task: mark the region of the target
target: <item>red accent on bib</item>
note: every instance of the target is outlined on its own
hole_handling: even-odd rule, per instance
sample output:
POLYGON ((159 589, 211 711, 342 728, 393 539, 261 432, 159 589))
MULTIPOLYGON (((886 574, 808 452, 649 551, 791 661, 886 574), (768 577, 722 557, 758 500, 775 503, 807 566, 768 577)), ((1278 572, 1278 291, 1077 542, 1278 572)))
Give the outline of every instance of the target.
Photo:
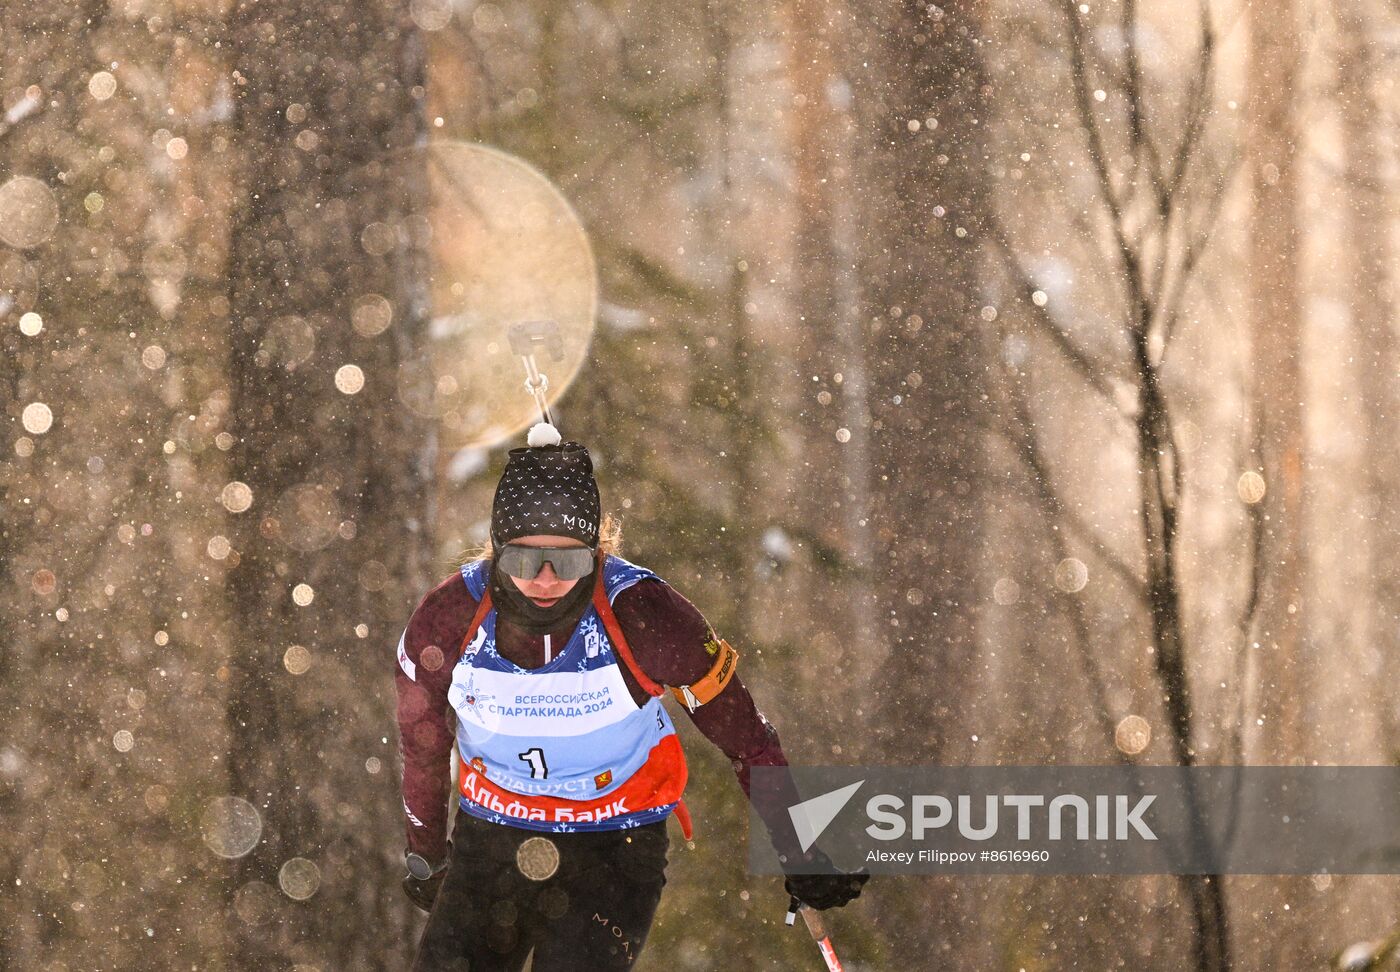
MULTIPOLYGON (((486 805, 483 796, 507 807, 522 807, 523 811, 506 815, 528 818, 532 809, 542 811, 547 821, 594 819, 595 811, 613 809, 621 799, 625 801, 625 809, 620 813, 629 813, 679 803, 687 778, 687 767, 679 738, 673 733, 664 737, 650 750, 646 762, 619 787, 607 795, 587 800, 571 800, 548 796, 520 794, 502 787, 473 771, 463 772, 460 782, 460 795, 476 804, 486 805), (558 816, 559 810, 568 811, 568 816, 558 816)), ((498 812, 502 812, 499 806, 492 806, 498 812)))

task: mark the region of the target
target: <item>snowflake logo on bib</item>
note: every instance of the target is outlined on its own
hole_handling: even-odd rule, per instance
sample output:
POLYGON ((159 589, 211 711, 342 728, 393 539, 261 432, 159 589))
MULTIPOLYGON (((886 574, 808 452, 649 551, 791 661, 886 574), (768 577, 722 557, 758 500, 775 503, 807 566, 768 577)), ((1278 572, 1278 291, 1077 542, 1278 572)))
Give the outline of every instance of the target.
POLYGON ((585 652, 585 658, 595 658, 601 653, 603 646, 602 636, 595 617, 590 616, 584 619, 580 626, 584 638, 585 652))

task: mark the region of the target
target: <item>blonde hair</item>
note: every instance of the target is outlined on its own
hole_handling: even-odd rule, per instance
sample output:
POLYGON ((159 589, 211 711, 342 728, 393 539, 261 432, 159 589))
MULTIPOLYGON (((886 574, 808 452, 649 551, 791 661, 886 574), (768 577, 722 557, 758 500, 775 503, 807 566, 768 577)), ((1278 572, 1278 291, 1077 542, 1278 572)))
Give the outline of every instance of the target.
MULTIPOLYGON (((622 543, 622 519, 606 512, 600 525, 598 547, 604 554, 620 556, 622 543)), ((489 535, 484 543, 467 549, 455 558, 458 565, 464 565, 473 562, 491 560, 495 552, 489 535)))

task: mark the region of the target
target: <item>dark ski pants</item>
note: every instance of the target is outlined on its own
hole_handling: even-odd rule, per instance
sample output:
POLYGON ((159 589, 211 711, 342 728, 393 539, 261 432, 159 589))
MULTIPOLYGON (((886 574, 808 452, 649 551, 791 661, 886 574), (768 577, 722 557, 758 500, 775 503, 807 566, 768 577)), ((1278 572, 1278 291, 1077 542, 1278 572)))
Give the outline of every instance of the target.
POLYGON ((451 861, 420 942, 413 972, 519 972, 532 948, 534 952, 532 972, 589 972, 630 969, 642 949, 661 896, 669 842, 665 821, 625 830, 590 833, 544 834, 492 823, 459 812, 454 826, 451 861), (559 854, 558 870, 544 880, 534 880, 521 870, 540 878, 538 842, 517 858, 520 845, 534 837, 551 841, 559 854))

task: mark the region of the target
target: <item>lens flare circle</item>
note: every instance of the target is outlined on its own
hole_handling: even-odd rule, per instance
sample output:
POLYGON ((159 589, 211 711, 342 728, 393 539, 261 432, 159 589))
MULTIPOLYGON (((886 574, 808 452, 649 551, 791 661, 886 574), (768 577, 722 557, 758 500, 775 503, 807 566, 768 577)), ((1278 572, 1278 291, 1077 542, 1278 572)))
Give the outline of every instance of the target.
MULTIPOLYGON (((592 337, 598 300, 597 273, 593 252, 582 223, 561 192, 542 173, 521 160, 493 148, 446 139, 424 148, 427 175, 424 220, 405 219, 403 231, 424 246, 431 269, 431 315, 424 355, 399 371, 399 399, 415 413, 440 420, 442 445, 448 455, 464 447, 494 445, 539 421, 536 405, 524 388, 525 370, 509 344, 508 329, 515 324, 552 321, 558 337, 536 351, 537 366, 548 378, 547 402, 555 401, 568 387, 583 364, 592 337)), ((378 326, 384 308, 360 327, 378 326)))

